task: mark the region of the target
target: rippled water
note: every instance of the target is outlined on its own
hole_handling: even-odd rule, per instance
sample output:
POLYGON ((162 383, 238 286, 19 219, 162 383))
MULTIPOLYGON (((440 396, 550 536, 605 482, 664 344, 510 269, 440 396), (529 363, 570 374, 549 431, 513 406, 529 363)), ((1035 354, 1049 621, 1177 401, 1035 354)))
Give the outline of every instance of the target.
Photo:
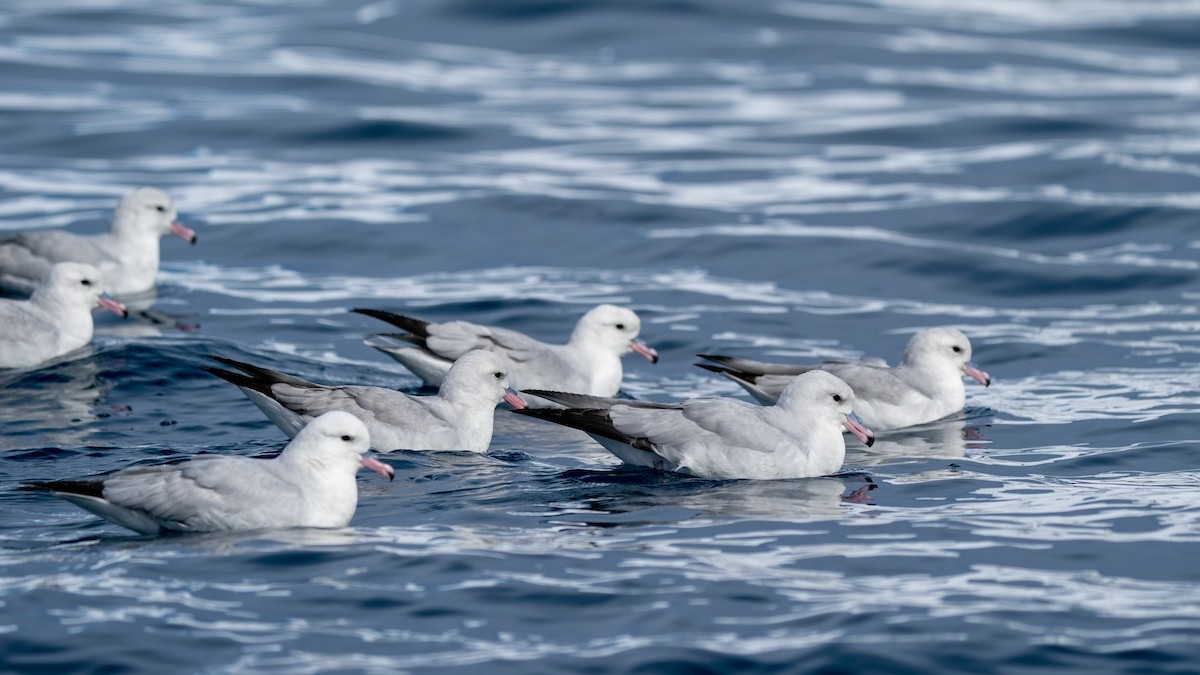
POLYGON ((1200 513, 1198 272, 1200 1, 902 0, 595 3, 547 0, 162 3, 150 0, 8 0, 0 14, 0 228, 102 228, 116 197, 138 183, 167 188, 201 238, 195 249, 167 240, 157 306, 201 327, 190 335, 104 320, 94 350, 31 373, 0 375, 0 646, 5 670, 61 672, 880 672, 1184 672, 1200 657, 1200 513), (256 454, 278 450, 285 439, 233 388, 199 370, 213 352, 323 380, 416 388, 418 380, 359 342, 380 324, 346 311, 359 305, 405 310, 430 319, 466 318, 562 339, 585 308, 605 300, 635 307, 661 363, 628 362, 627 392, 661 400, 741 391, 691 366, 693 353, 718 351, 785 361, 872 354, 896 359, 910 333, 931 324, 962 327, 996 384, 971 387, 963 416, 851 449, 842 476, 810 480, 713 482, 627 470, 585 436, 501 413, 491 454, 393 454, 394 484, 361 476, 362 504, 350 530, 138 538, 55 499, 14 490, 21 481, 81 476, 201 452, 256 454))

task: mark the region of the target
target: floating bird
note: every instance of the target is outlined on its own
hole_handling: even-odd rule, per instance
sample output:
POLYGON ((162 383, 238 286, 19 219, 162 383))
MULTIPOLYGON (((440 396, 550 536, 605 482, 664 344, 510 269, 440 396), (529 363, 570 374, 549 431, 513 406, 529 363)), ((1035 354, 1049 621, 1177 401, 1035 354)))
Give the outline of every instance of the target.
POLYGON ((413 396, 387 388, 362 386, 322 386, 290 375, 217 356, 212 359, 243 372, 233 372, 216 368, 204 368, 209 372, 236 385, 284 432, 292 437, 313 418, 333 410, 346 411, 366 423, 374 450, 385 452, 401 449, 487 451, 492 438, 495 406, 502 400, 519 409, 527 405, 508 385, 508 377, 501 359, 488 351, 473 350, 454 362, 436 396, 413 396))
POLYGON ((55 262, 83 262, 95 266, 105 278, 108 292, 118 297, 141 294, 154 288, 160 260, 159 239, 166 234, 174 233, 194 245, 196 241, 195 232, 177 221, 176 209, 168 195, 156 188, 140 187, 120 199, 108 231, 97 235, 81 235, 61 230, 40 230, 0 236, 0 287, 21 294, 29 293, 55 262))
POLYGON ((56 481, 29 483, 23 489, 48 491, 84 509, 141 534, 232 531, 296 527, 338 528, 347 526, 356 510, 358 495, 355 473, 364 466, 393 479, 394 469, 367 454, 369 439, 364 423, 348 413, 334 411, 320 417, 302 429, 277 457, 267 459, 205 454, 177 464, 131 467, 95 480, 56 481))
POLYGON ((389 355, 430 385, 436 386, 441 382, 453 361, 468 351, 481 349, 493 352, 504 361, 512 385, 516 390, 541 389, 572 391, 597 396, 614 396, 620 388, 623 376, 621 357, 633 350, 656 364, 658 353, 637 339, 640 331, 640 319, 633 311, 605 303, 588 311, 578 322, 568 342, 564 345, 544 343, 519 332, 461 321, 434 323, 382 310, 356 309, 352 311, 380 319, 402 329, 404 333, 372 336, 364 342, 389 355))
POLYGON ((79 263, 59 263, 51 267, 28 300, 0 299, 0 368, 30 368, 84 346, 92 340, 94 327, 91 311, 98 304, 124 317, 127 313, 124 306, 102 293, 104 286, 100 273, 91 265, 79 263))
POLYGON ((759 402, 768 405, 774 403, 782 390, 796 375, 817 370, 829 372, 839 377, 854 389, 857 399, 857 410, 868 419, 876 431, 891 430, 931 422, 961 410, 965 404, 965 389, 962 379, 965 375, 988 387, 991 377, 971 363, 972 351, 971 343, 961 331, 947 327, 922 329, 910 338, 899 366, 890 367, 880 359, 864 359, 854 362, 831 361, 815 365, 799 365, 767 363, 727 356, 697 355, 719 365, 696 364, 702 368, 721 374, 739 384, 759 402))
POLYGON ((784 479, 827 475, 840 469, 845 457, 844 427, 869 446, 873 443, 873 434, 851 410, 856 399, 849 385, 829 373, 816 371, 792 378, 774 406, 759 406, 731 398, 702 398, 671 404, 587 396, 537 390, 528 392, 568 407, 564 409, 527 409, 514 412, 582 430, 627 464, 715 479, 784 479))

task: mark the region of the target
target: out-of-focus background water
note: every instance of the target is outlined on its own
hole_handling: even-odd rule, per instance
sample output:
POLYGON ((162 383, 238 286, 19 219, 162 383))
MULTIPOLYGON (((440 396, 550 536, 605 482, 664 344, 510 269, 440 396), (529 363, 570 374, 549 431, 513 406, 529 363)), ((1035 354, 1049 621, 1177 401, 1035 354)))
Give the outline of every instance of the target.
POLYGON ((4 670, 59 672, 913 672, 1182 672, 1196 669, 1200 638, 1197 217, 1200 201, 1200 3, 1196 0, 667 0, 219 1, 7 0, 0 9, 0 229, 103 229, 117 196, 143 183, 170 191, 200 244, 164 239, 158 307, 199 325, 198 333, 156 332, 104 317, 94 350, 28 374, 4 375, 0 397, 0 645, 4 670), (583 435, 501 413, 491 454, 395 454, 395 483, 362 474, 360 510, 348 531, 140 538, 51 497, 15 491, 19 482, 82 476, 202 452, 254 454, 279 450, 285 439, 236 389, 198 370, 214 352, 323 381, 417 388, 418 380, 360 342, 383 324, 346 311, 358 305, 497 324, 562 341, 583 311, 602 301, 636 308, 661 363, 627 359, 627 392, 656 400, 742 392, 690 365, 698 351, 795 361, 870 354, 895 360, 912 331, 937 324, 961 327, 995 382, 989 390, 969 383, 965 415, 864 448, 851 441, 844 476, 811 480, 714 482, 628 470, 583 435))

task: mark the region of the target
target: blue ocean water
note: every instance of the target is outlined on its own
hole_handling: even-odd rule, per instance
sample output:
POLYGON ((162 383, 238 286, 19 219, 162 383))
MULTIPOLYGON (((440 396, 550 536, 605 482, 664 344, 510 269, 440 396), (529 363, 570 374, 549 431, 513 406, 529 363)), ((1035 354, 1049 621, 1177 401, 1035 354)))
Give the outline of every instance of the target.
POLYGON ((8 0, 0 10, 0 231, 44 227, 101 230, 118 195, 141 183, 169 190, 200 244, 165 239, 157 307, 200 326, 194 334, 102 319, 94 349, 31 373, 0 375, 0 670, 20 672, 390 673, 1195 672, 1200 654, 1199 336, 1196 217, 1200 206, 1200 1, 644 0, 349 0, 162 2, 155 0, 8 0), (54 498, 15 490, 22 481, 76 477, 199 453, 270 454, 285 440, 237 390, 198 369, 217 353, 325 382, 418 388, 417 379, 360 342, 381 325, 348 309, 380 306, 436 320, 463 318, 563 340, 580 314, 599 301, 634 307, 661 363, 627 360, 627 392, 658 400, 743 393, 691 365, 697 352, 793 361, 873 355, 896 359, 912 331, 939 324, 964 329, 994 385, 970 386, 963 416, 849 450, 843 475, 812 480, 715 482, 629 470, 583 435, 501 413, 489 455, 393 453, 394 484, 363 473, 359 511, 350 530, 139 538, 54 498))

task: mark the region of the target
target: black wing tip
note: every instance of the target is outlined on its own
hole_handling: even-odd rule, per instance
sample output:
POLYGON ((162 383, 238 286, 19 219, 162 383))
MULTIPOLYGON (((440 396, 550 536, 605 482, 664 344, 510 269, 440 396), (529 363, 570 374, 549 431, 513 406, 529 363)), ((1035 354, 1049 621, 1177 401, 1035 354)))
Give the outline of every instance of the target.
POLYGON ((522 389, 521 392, 522 393, 538 396, 555 395, 573 395, 569 392, 563 392, 554 390, 532 389, 522 389))
POLYGON ((209 357, 225 365, 245 371, 239 372, 208 366, 201 366, 201 369, 219 378, 236 386, 253 390, 272 397, 271 386, 277 382, 266 375, 258 368, 234 360, 216 356, 209 357))
POLYGON ((702 354, 696 354, 696 357, 722 364, 727 364, 733 360, 733 357, 720 355, 702 354))
POLYGON ((22 491, 39 492, 53 492, 71 494, 99 498, 103 498, 103 482, 99 480, 61 480, 57 481, 31 481, 20 485, 17 489, 22 491))
MULTIPOLYGON (((578 414, 585 411, 578 409, 533 408, 526 408, 522 409, 512 409, 511 412, 522 415, 544 420, 557 422, 561 424, 570 425, 563 421, 569 419, 575 415, 566 415, 565 413, 571 413, 578 414)), ((530 394, 530 391, 522 391, 522 393, 530 394)))
POLYGON ((555 423, 564 426, 587 431, 591 430, 592 424, 587 424, 586 419, 587 415, 596 414, 604 415, 608 412, 603 410, 576 408, 526 408, 512 411, 514 413, 555 423))
POLYGON ((249 386, 255 381, 249 376, 241 373, 208 366, 201 366, 201 369, 223 380, 239 386, 249 386))
POLYGON ((600 396, 595 396, 564 391, 536 389, 522 389, 520 394, 546 399, 571 410, 605 411, 618 404, 625 403, 632 405, 640 405, 646 403, 632 398, 625 399, 600 396))
POLYGON ((414 317, 384 310, 365 308, 354 308, 349 311, 381 320, 409 332, 422 339, 429 337, 428 326, 430 322, 414 317))
POLYGON ((565 409, 532 409, 514 410, 515 413, 539 419, 594 435, 625 443, 637 449, 655 452, 653 443, 648 438, 631 436, 616 429, 613 425, 608 410, 589 408, 569 408, 565 409))
POLYGON ((378 319, 397 326, 402 322, 409 317, 390 311, 370 308, 352 308, 350 312, 378 319))
POLYGON ((268 386, 273 384, 286 382, 293 383, 300 381, 300 379, 272 369, 216 355, 210 355, 210 358, 224 365, 241 371, 251 378, 268 386))
POLYGON ((258 369, 252 365, 245 362, 238 361, 234 359, 217 355, 210 354, 208 358, 224 365, 244 371, 248 373, 258 369))
POLYGON ((751 384, 755 384, 759 376, 755 374, 745 372, 729 367, 714 365, 710 364, 696 363, 695 366, 714 373, 726 376, 734 380, 751 384))

